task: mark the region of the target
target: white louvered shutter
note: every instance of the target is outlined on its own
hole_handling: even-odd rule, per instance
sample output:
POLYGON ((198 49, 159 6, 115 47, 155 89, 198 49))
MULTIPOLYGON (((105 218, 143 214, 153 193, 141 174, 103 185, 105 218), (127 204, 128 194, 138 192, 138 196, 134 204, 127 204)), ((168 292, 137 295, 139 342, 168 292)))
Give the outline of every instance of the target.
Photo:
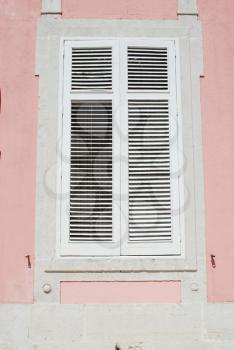
POLYGON ((171 199, 170 170, 169 110, 168 100, 129 100, 128 118, 129 166, 129 241, 134 242, 147 241, 152 242, 160 240, 171 240, 171 199))
POLYGON ((125 84, 125 113, 127 117, 124 122, 124 126, 127 131, 128 142, 125 142, 125 151, 128 156, 128 169, 123 170, 128 172, 128 179, 124 183, 126 196, 125 207, 128 211, 127 229, 123 227, 121 253, 123 255, 163 255, 180 254, 179 215, 175 213, 179 206, 179 184, 177 175, 178 165, 178 159, 176 91, 175 46, 173 41, 158 41, 154 40, 134 41, 129 40, 124 43, 122 47, 124 54, 123 60, 127 61, 125 73, 126 77, 125 84))
POLYGON ((64 202, 64 206, 62 218, 62 228, 67 234, 63 234, 62 255, 120 255, 118 223, 119 219, 119 205, 115 201, 115 192, 119 193, 119 182, 118 169, 113 162, 113 158, 118 156, 118 140, 114 131, 115 120, 114 115, 114 107, 118 98, 117 88, 118 76, 113 68, 118 54, 118 46, 112 41, 104 41, 69 42, 66 47, 64 68, 66 83, 64 122, 64 148, 69 160, 68 164, 63 164, 64 168, 62 183, 69 197, 64 202))
POLYGON ((112 137, 112 105, 111 101, 72 101, 71 124, 71 149, 70 194, 70 240, 76 242, 95 241, 99 242, 112 241, 112 137))
POLYGON ((134 255, 138 256, 173 255, 180 255, 180 219, 179 162, 178 157, 180 125, 177 114, 175 40, 137 39, 125 39, 105 40, 67 41, 65 45, 64 75, 63 124, 62 137, 63 141, 61 169, 62 179, 62 207, 59 213, 61 230, 60 241, 60 256, 89 256, 134 255))
POLYGON ((168 91, 168 49, 165 47, 134 47, 128 46, 128 90, 142 90, 147 91, 151 90, 160 91, 168 91))
POLYGON ((80 48, 74 47, 72 49, 72 74, 71 78, 72 82, 72 90, 102 90, 112 90, 112 47, 91 47, 80 48))

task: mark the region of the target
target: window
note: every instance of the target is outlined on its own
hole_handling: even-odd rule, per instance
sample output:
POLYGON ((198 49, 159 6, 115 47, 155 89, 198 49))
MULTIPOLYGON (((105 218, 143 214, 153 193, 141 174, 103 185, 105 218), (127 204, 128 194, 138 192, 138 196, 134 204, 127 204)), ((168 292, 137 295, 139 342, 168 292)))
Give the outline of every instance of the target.
MULTIPOLYGON (((183 285, 187 285, 185 293, 190 291, 191 278, 197 276, 197 268, 204 254, 204 214, 200 92, 200 77, 203 73, 202 34, 200 21, 179 19, 174 20, 97 20, 59 19, 50 17, 38 20, 36 62, 36 73, 39 77, 39 97, 36 199, 36 213, 35 300, 59 302, 60 281, 83 280, 153 280, 158 279, 183 280, 183 285), (108 168, 108 178, 102 178, 103 186, 93 187, 97 196, 106 189, 105 198, 107 198, 108 179, 110 182, 113 207, 104 214, 102 210, 101 225, 111 222, 110 241, 97 241, 93 239, 98 230, 92 230, 90 241, 70 239, 70 178, 71 138, 71 117, 76 122, 81 113, 81 106, 86 108, 83 125, 91 125, 99 113, 97 104, 104 109, 103 118, 98 117, 98 129, 104 130, 102 141, 107 154, 108 134, 112 139, 111 148, 112 162, 99 155, 96 163, 108 168), (154 131, 161 130, 159 120, 149 120, 148 115, 157 116, 158 101, 168 101, 168 112, 165 124, 169 125, 170 165, 170 201, 171 239, 145 239, 136 241, 134 235, 148 232, 142 229, 154 224, 155 205, 147 212, 143 206, 134 211, 137 202, 151 185, 157 190, 157 179, 146 178, 147 171, 143 172, 144 183, 130 177, 129 174, 137 173, 137 162, 143 165, 154 154, 145 147, 140 154, 133 136, 140 135, 140 147, 147 146, 147 137, 154 131), (106 79, 101 79, 103 69, 97 69, 90 79, 88 86, 84 86, 86 74, 75 73, 72 81, 72 49, 76 55, 84 47, 88 48, 91 58, 103 53, 107 56, 103 62, 106 79), (138 58, 142 54, 146 55, 147 48, 166 49, 166 66, 154 69, 162 79, 154 81, 161 89, 146 89, 146 79, 152 75, 143 70, 138 58), (46 283, 51 284, 53 292, 46 296, 41 287, 46 283), (135 230, 132 240, 128 239, 130 223, 135 230), (128 85, 128 54, 133 73, 129 76, 129 90, 128 85), (131 213, 138 213, 131 222, 131 213), (96 47, 95 56, 91 54, 96 47), (100 53, 100 49, 108 49, 100 53)), ((73 187, 74 194, 88 191, 85 183, 79 188, 73 187)), ((90 163, 94 153, 80 151, 84 158, 90 163)), ((89 132, 84 149, 90 140, 94 146, 95 135, 89 132)), ((84 225, 88 220, 79 220, 74 225, 84 225)), ((159 188, 163 193, 168 190, 160 184, 159 188)), ((84 213, 83 217, 95 218, 84 213)), ((74 66, 74 72, 81 68, 74 66)), ((148 69, 152 69, 152 61, 148 69)))
POLYGON ((181 146, 181 136, 178 94, 178 84, 176 54, 178 49, 176 39, 93 39, 65 40, 63 51, 63 103, 62 145, 66 160, 61 160, 61 184, 62 193, 70 193, 66 200, 61 201, 59 222, 60 256, 130 256, 181 255, 181 246, 182 215, 179 209, 181 200, 181 178, 179 174, 179 160, 178 151, 181 146))

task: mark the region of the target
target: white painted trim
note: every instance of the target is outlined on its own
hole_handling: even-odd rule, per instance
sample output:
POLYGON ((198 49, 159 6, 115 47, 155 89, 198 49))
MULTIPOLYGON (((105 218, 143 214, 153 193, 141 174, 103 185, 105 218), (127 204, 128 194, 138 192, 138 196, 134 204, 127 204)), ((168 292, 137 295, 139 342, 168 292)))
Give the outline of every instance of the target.
MULTIPOLYGON (((62 173, 63 143, 62 145, 63 139, 63 127, 64 105, 63 101, 64 91, 64 87, 63 80, 65 60, 64 59, 64 48, 63 41, 61 38, 59 57, 59 75, 58 98, 58 115, 63 116, 58 119, 58 138, 56 148, 57 148, 56 152, 59 157, 57 164, 57 172, 56 176, 57 180, 56 193, 57 193, 56 200, 56 232, 60 232, 61 228, 61 217, 62 219, 61 210, 61 198, 62 194, 61 190, 62 186, 62 173)), ((61 238, 59 234, 56 234, 56 257, 57 259, 60 255, 61 238)))
POLYGON ((198 15, 197 2, 196 0, 178 0, 178 15, 191 15, 196 16, 198 15))
POLYGON ((77 280, 83 276, 90 280, 101 280, 104 271, 109 271, 110 280, 122 279, 131 280, 138 277, 141 281, 143 271, 146 277, 155 276, 165 276, 169 279, 184 279, 183 288, 183 300, 188 300, 190 289, 188 280, 197 281, 202 291, 202 297, 206 298, 205 287, 204 261, 205 257, 204 244, 205 231, 204 226, 204 207, 202 162, 201 121, 199 86, 199 76, 203 73, 201 24, 199 20, 191 22, 174 20, 159 20, 155 21, 141 20, 59 20, 46 16, 38 20, 36 63, 36 72, 40 77, 37 161, 36 199, 36 233, 35 278, 35 300, 43 302, 59 302, 59 280, 77 280), (179 74, 183 82, 181 86, 181 101, 182 129, 184 152, 180 157, 181 171, 184 175, 184 192, 185 204, 184 223, 185 241, 185 258, 178 258, 174 256, 160 257, 105 257, 57 258, 56 253, 56 197, 59 201, 61 195, 56 189, 57 170, 53 171, 49 185, 46 174, 54 165, 58 166, 58 156, 56 149, 58 135, 57 130, 59 124, 58 115, 59 90, 57 88, 59 80, 59 58, 61 38, 71 39, 78 38, 97 37, 152 38, 178 39, 180 48, 180 55, 179 74), (52 284, 52 293, 45 295, 41 288, 45 282, 52 284), (194 148, 194 138, 196 142, 194 148))
POLYGON ((180 223, 179 223, 181 235, 181 257, 185 258, 185 238, 186 240, 185 233, 185 215, 184 210, 181 209, 184 207, 184 183, 183 162, 183 155, 185 151, 183 144, 183 117, 182 112, 181 89, 181 62, 180 57, 179 40, 175 38, 175 71, 176 69, 175 77, 177 81, 176 84, 176 88, 177 112, 177 119, 178 141, 177 145, 178 167, 178 171, 179 193, 179 202, 180 204, 179 209, 179 213, 180 223))
POLYGON ((63 107, 63 142, 62 153, 68 160, 70 153, 70 107, 72 99, 83 99, 112 100, 114 113, 113 118, 113 156, 113 243, 75 242, 69 242, 69 202, 70 182, 70 163, 61 158, 61 166, 62 188, 58 191, 68 196, 60 202, 61 210, 57 210, 62 216, 57 218, 57 223, 60 245, 58 255, 64 257, 73 256, 124 255, 156 256, 173 255, 183 256, 184 252, 181 252, 181 238, 183 234, 180 227, 181 218, 177 213, 180 207, 179 192, 181 177, 177 176, 178 172, 178 135, 182 138, 182 134, 177 129, 178 110, 176 96, 176 79, 175 56, 175 39, 134 39, 130 38, 126 39, 121 38, 109 39, 96 39, 88 38, 84 40, 73 38, 72 42, 64 39, 62 54, 64 58, 64 64, 61 68, 66 67, 66 73, 63 80, 64 90, 63 107), (172 241, 166 242, 136 242, 129 242, 128 235, 128 115, 128 99, 159 99, 161 98, 169 100, 171 155, 171 171, 174 175, 171 179, 172 231, 172 241), (103 46, 112 47, 113 55, 113 89, 111 93, 99 92, 89 92, 73 93, 71 87, 71 50, 75 47, 98 47, 103 46), (168 70, 169 88, 167 92, 154 91, 150 92, 128 92, 127 81, 128 74, 127 67, 127 46, 168 47, 168 70), (121 176, 118 176, 118 170, 121 170, 121 176), (122 74, 119 81, 119 70, 122 74), (117 124, 121 117, 121 123, 117 124))
POLYGON ((61 1, 63 0, 42 0, 42 7, 41 14, 45 15, 48 14, 61 14, 62 12, 62 6, 61 1))
MULTIPOLYGON (((76 349, 91 350, 107 349, 114 350, 115 344, 119 343, 121 349, 148 350, 162 349, 167 350, 230 350, 234 349, 233 325, 234 321, 234 302, 204 303, 199 300, 201 291, 191 291, 186 304, 161 303, 143 304, 96 304, 91 305, 78 304, 68 305, 57 303, 52 304, 47 301, 54 292, 54 290, 49 294, 45 294, 45 302, 36 304, 0 304, 1 326, 1 335, 0 346, 1 350, 12 349, 17 350, 34 349, 78 350, 76 349)), ((155 273, 149 280, 156 281, 160 280, 155 273)), ((111 281, 110 276, 103 275, 101 279, 111 281)), ((82 281, 88 281, 89 274, 82 276, 82 281)), ((188 283, 191 289, 192 282, 184 281, 184 283, 188 283)))

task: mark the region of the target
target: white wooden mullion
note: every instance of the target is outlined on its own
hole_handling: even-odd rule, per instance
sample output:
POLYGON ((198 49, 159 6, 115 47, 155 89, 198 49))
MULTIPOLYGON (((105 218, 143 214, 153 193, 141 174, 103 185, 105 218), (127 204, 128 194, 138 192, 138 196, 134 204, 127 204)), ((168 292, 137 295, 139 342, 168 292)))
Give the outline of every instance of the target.
POLYGON ((151 100, 155 100, 156 98, 160 100, 168 99, 170 95, 169 92, 164 93, 152 92, 146 91, 148 92, 128 92, 127 97, 128 95, 128 100, 140 100, 144 99, 151 100))
POLYGON ((128 237, 129 208, 128 201, 128 83, 127 79, 128 75, 127 63, 127 47, 126 42, 120 41, 120 55, 119 60, 121 69, 120 70, 120 79, 121 83, 120 90, 120 99, 121 121, 120 133, 121 135, 121 256, 123 253, 123 246, 127 245, 128 237))
POLYGON ((113 217, 112 215, 113 238, 115 253, 119 253, 117 254, 120 255, 120 231, 121 233, 120 224, 121 220, 120 207, 120 186, 121 182, 120 169, 120 138, 121 136, 119 132, 119 121, 121 116, 120 103, 120 79, 119 75, 120 71, 120 67, 118 63, 119 57, 119 47, 118 42, 115 42, 113 46, 112 74, 113 79, 113 87, 112 110, 112 195, 112 199, 113 217))
POLYGON ((180 122, 180 116, 178 112, 177 90, 176 63, 176 52, 175 41, 171 41, 168 53, 169 68, 169 88, 170 94, 169 105, 170 127, 170 150, 171 172, 171 206, 172 228, 172 236, 173 244, 179 253, 181 253, 181 229, 182 213, 180 212, 181 208, 180 187, 180 173, 181 169, 179 168, 180 164, 179 159, 179 148, 180 140, 182 137, 182 130, 180 122))
POLYGON ((98 38, 94 40, 93 38, 77 38, 77 40, 66 40, 70 45, 71 47, 76 48, 101 48, 105 46, 109 47, 114 45, 117 41, 116 39, 112 39, 98 38))
POLYGON ((78 92, 80 93, 75 92, 71 92, 70 95, 70 99, 73 100, 112 100, 113 98, 113 91, 112 91, 109 93, 104 93, 100 91, 101 92, 82 92, 84 93, 78 92))
POLYGON ((60 232, 61 246, 60 252, 61 256, 64 252, 64 249, 67 245, 69 241, 69 219, 70 211, 69 213, 70 206, 69 201, 70 203, 70 153, 71 131, 71 121, 70 123, 71 115, 71 102, 69 94, 71 87, 71 46, 69 42, 66 42, 64 46, 64 75, 63 73, 64 91, 63 99, 62 132, 63 135, 62 140, 62 151, 60 157, 61 166, 62 188, 61 192, 63 197, 61 201, 61 234, 60 232))

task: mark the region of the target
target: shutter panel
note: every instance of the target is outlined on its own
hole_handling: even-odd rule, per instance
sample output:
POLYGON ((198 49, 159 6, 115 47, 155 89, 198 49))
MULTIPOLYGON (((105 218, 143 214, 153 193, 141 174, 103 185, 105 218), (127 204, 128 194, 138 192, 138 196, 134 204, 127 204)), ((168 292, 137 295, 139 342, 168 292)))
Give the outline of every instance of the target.
POLYGON ((88 47, 84 48, 72 48, 72 90, 110 90, 112 87, 112 49, 107 47, 99 47, 97 48, 88 47))
POLYGON ((129 90, 168 90, 168 57, 167 48, 141 47, 128 47, 128 86, 129 90))
POLYGON ((120 211, 119 198, 114 194, 119 194, 120 180, 116 181, 118 169, 112 161, 113 157, 119 157, 116 153, 119 149, 118 138, 113 130, 114 121, 113 114, 116 105, 118 80, 118 76, 113 68, 113 61, 117 62, 119 56, 118 47, 113 40, 88 40, 84 41, 67 41, 65 45, 64 77, 65 81, 64 88, 63 139, 63 152, 66 156, 62 162, 62 188, 64 194, 68 194, 62 204, 61 225, 62 229, 61 240, 61 255, 88 256, 120 255, 119 234, 120 211))
POLYGON ((170 178, 170 158, 169 121, 168 100, 129 100, 129 107, 128 129, 129 149, 129 241, 145 241, 152 242, 171 239, 171 201, 170 178))
POLYGON ((70 240, 78 242, 81 241, 112 241, 112 105, 111 101, 72 101, 71 124, 71 160, 70 183, 70 240))
POLYGON ((173 40, 129 39, 109 40, 72 41, 66 43, 64 70, 65 85, 64 93, 63 136, 63 151, 70 161, 62 165, 62 191, 70 196, 62 203, 61 220, 62 231, 61 240, 61 255, 85 255, 89 256, 120 255, 180 255, 180 236, 178 230, 181 217, 173 214, 179 208, 179 179, 171 175, 178 173, 178 148, 177 121, 173 124, 176 114, 175 48, 173 40))
POLYGON ((124 206, 128 208, 128 231, 122 235, 121 255, 161 255, 180 254, 180 240, 178 232, 179 222, 179 216, 174 215, 173 208, 179 208, 178 179, 174 179, 172 175, 178 170, 177 153, 177 134, 172 138, 174 131, 173 119, 176 115, 176 90, 175 67, 175 47, 173 41, 135 40, 126 40, 125 49, 125 58, 127 62, 126 80, 125 84, 127 88, 125 112, 128 116, 124 126, 128 131, 128 141, 126 146, 128 154, 128 183, 123 185, 128 196, 128 204, 124 206))

